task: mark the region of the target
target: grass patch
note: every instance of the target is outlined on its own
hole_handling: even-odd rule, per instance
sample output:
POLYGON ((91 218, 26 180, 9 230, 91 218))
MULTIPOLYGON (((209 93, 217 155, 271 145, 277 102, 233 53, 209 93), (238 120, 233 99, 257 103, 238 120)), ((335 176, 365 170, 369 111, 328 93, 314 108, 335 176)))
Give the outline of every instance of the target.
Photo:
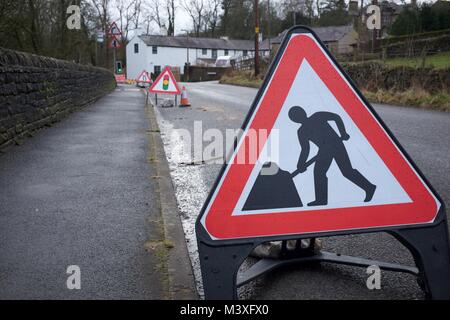
MULTIPOLYGON (((383 60, 378 59, 372 60, 368 60, 364 62, 352 62, 350 61, 345 63, 356 63, 354 64, 365 63, 371 61, 389 65, 394 67, 401 66, 417 68, 422 67, 422 57, 412 57, 410 58, 391 58, 383 60)), ((444 52, 433 55, 425 56, 425 67, 429 67, 437 69, 443 69, 450 68, 450 51, 448 52, 444 52)))
POLYGON ((443 111, 450 112, 450 94, 446 92, 441 92, 433 94, 419 88, 412 88, 406 91, 400 92, 381 90, 376 91, 378 92, 371 92, 366 90, 362 90, 363 93, 368 100, 372 102, 408 106, 415 106, 428 109, 433 109, 443 111))
POLYGON ((224 84, 228 84, 242 86, 255 88, 259 88, 261 85, 263 80, 263 76, 261 76, 255 77, 253 71, 234 71, 230 73, 223 76, 219 82, 219 83, 224 84))
MULTIPOLYGON (((450 67, 450 52, 444 52, 438 54, 432 55, 425 57, 425 67, 431 67, 439 69, 444 69, 450 67)), ((412 58, 398 58, 388 59, 383 62, 388 63, 386 64, 393 66, 408 66, 417 68, 422 66, 422 57, 414 57, 412 58)))
MULTIPOLYGON (((368 91, 363 89, 361 90, 366 98, 371 102, 383 104, 388 104, 404 106, 420 107, 426 109, 431 109, 450 112, 450 93, 442 91, 437 93, 432 94, 420 88, 412 88, 408 90, 401 92, 383 90, 379 90, 376 92, 368 91)), ((232 73, 223 76, 219 83, 258 88, 262 85, 262 77, 255 78, 252 72, 248 71, 240 71, 242 72, 233 71, 232 73)))

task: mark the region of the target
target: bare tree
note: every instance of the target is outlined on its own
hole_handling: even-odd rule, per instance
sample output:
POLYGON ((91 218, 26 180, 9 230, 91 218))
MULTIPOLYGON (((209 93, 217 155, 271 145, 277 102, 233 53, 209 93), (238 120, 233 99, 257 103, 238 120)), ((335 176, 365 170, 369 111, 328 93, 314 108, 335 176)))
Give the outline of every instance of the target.
POLYGON ((220 23, 221 25, 221 32, 226 35, 227 33, 228 35, 228 23, 230 19, 230 12, 233 4, 233 0, 222 0, 221 6, 223 11, 220 23))
POLYGON ((315 0, 316 2, 316 8, 317 18, 320 18, 320 16, 323 10, 323 6, 322 1, 324 0, 315 0))
POLYGON ((92 5, 96 9, 98 16, 99 24, 99 28, 101 29, 104 36, 104 55, 105 59, 104 62, 104 66, 109 67, 109 57, 108 40, 107 35, 109 27, 110 22, 109 5, 109 0, 91 0, 92 5))
POLYGON ((307 17, 312 21, 314 17, 314 0, 305 0, 305 12, 307 17))
POLYGON ((306 0, 282 0, 281 5, 283 13, 286 17, 289 14, 293 14, 299 12, 304 13, 306 10, 306 0))
POLYGON ((155 19, 152 13, 148 8, 144 6, 143 8, 142 17, 143 15, 142 21, 142 25, 147 35, 148 34, 150 33, 151 25, 152 23, 155 19))
POLYGON ((134 29, 135 28, 139 28, 137 27, 139 26, 142 12, 142 0, 136 0, 132 3, 134 3, 134 9, 133 7, 134 16, 132 20, 134 29))
POLYGON ((172 36, 174 35, 175 29, 175 18, 176 4, 175 0, 164 0, 166 1, 166 5, 168 20, 167 35, 172 36))
POLYGON ((215 37, 217 27, 219 23, 219 19, 220 9, 222 2, 221 0, 209 0, 207 7, 207 9, 205 15, 205 27, 207 27, 211 33, 211 37, 215 37))
POLYGON ((119 26, 122 32, 122 42, 125 46, 128 42, 129 38, 128 40, 129 31, 138 28, 141 12, 141 8, 142 0, 115 0, 115 7, 118 13, 119 19, 119 26))
POLYGON ((196 36, 199 37, 201 29, 204 24, 204 21, 206 8, 204 0, 183 0, 182 4, 181 4, 184 9, 192 19, 194 31, 196 36))
POLYGON ((144 7, 146 17, 145 19, 147 27, 147 30, 149 30, 151 21, 154 21, 158 27, 158 28, 162 29, 165 25, 165 21, 162 12, 164 9, 163 4, 161 0, 153 0, 149 2, 147 1, 145 2, 144 7))

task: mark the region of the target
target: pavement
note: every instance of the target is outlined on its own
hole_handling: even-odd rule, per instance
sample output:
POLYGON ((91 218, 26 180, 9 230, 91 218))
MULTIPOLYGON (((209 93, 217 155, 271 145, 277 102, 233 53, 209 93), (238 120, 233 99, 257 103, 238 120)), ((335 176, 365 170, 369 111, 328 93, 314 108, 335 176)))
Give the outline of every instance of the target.
POLYGON ((0 254, 0 299, 148 299, 197 298, 183 233, 176 209, 175 199, 170 199, 174 187, 161 176, 168 169, 158 131, 154 124, 152 110, 145 106, 144 95, 135 87, 121 85, 115 91, 50 128, 41 131, 34 137, 25 141, 23 145, 10 148, 0 155, 0 254), (81 290, 68 290, 66 283, 68 277, 67 268, 72 265, 79 266, 81 274, 81 290))
MULTIPOLYGON (((176 129, 188 130, 192 135, 201 128, 204 132, 209 129, 218 129, 223 132, 227 129, 239 129, 258 90, 227 85, 221 85, 216 82, 185 83, 192 108, 163 108, 159 106, 155 109, 170 168, 190 254, 193 265, 198 290, 201 295, 202 289, 194 229, 195 220, 221 168, 221 164, 205 163, 192 157, 194 151, 176 129)), ((250 283, 240 290, 240 299, 423 299, 424 295, 413 275, 382 271, 381 290, 369 290, 366 285, 367 275, 365 269, 324 263, 319 266, 300 267, 293 266, 279 270, 250 283)), ((450 139, 450 114, 441 112, 413 108, 383 105, 374 105, 375 109, 441 196, 448 208, 450 204, 450 139)), ((329 251, 350 255, 409 265, 415 265, 410 252, 387 233, 370 234, 324 238, 324 248, 329 251)), ((249 258, 244 264, 244 268, 254 263, 254 259, 249 258)), ((204 148, 210 142, 204 142, 204 148)))

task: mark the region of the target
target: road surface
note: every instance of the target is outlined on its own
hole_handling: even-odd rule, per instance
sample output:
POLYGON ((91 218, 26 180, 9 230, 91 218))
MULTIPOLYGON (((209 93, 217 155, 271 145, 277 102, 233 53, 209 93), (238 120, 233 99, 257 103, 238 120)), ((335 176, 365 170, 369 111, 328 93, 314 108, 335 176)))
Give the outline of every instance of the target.
MULTIPOLYGON (((204 133, 207 129, 216 128, 220 130, 240 128, 257 91, 253 89, 220 84, 216 82, 186 83, 192 108, 156 108, 159 122, 182 216, 198 286, 201 292, 200 276, 193 227, 195 219, 222 165, 214 164, 190 163, 190 149, 182 138, 172 129, 187 129, 194 135, 194 122, 199 120, 204 133)), ((367 275, 365 269, 327 264, 323 264, 319 267, 292 267, 277 271, 249 285, 241 290, 240 298, 251 299, 422 299, 424 296, 414 276, 383 271, 381 281, 381 290, 368 290, 366 285, 367 275)), ((450 139, 450 114, 412 108, 382 105, 374 105, 376 110, 443 198, 448 208, 450 202, 450 139)), ((391 262, 414 265, 410 253, 389 235, 382 233, 378 234, 357 235, 324 239, 325 250, 391 262)))

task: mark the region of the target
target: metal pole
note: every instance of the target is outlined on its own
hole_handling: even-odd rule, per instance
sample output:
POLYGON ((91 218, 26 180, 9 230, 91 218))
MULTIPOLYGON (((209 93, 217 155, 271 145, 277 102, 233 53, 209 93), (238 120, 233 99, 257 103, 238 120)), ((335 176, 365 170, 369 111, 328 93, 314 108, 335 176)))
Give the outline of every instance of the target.
POLYGON ((114 47, 113 52, 113 71, 115 75, 116 73, 116 47, 114 47))
POLYGON ((268 1, 268 28, 267 32, 268 38, 269 58, 270 60, 271 54, 271 13, 270 0, 266 0, 268 1))
MULTIPOLYGON (((372 53, 375 53, 376 48, 377 34, 377 29, 372 29, 372 53)), ((374 5, 378 5, 378 1, 376 0, 372 0, 372 4, 374 5)))
POLYGON ((259 35, 260 31, 259 22, 259 0, 254 0, 254 5, 255 25, 255 49, 254 64, 254 68, 255 76, 259 75, 260 71, 259 66, 259 35))
MULTIPOLYGON (((190 62, 189 59, 190 61, 189 56, 189 46, 187 46, 187 61, 188 65, 190 62)), ((188 42, 189 44, 189 35, 187 36, 188 42)))

